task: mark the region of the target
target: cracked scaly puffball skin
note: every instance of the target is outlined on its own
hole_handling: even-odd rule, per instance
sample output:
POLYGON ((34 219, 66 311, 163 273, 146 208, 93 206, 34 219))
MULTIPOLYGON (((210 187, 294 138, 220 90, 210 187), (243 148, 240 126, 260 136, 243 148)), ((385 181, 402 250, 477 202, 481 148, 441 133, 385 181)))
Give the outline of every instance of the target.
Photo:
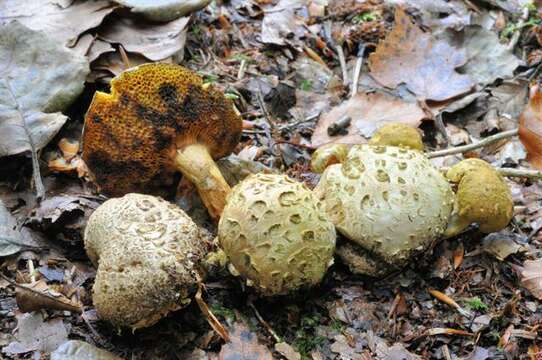
POLYGON ((454 197, 451 186, 440 172, 430 164, 429 160, 421 152, 392 146, 356 145, 350 150, 344 163, 333 165, 327 168, 314 192, 323 203, 325 211, 340 233, 350 240, 338 245, 337 253, 354 273, 376 276, 382 276, 405 265, 412 256, 428 249, 444 232, 453 207, 454 197))
POLYGON ((298 289, 305 288, 318 284, 333 261, 336 237, 335 228, 325 215, 313 193, 303 184, 283 175, 265 174, 256 174, 247 178, 232 189, 218 226, 218 235, 221 246, 238 272, 262 295, 274 295, 287 294, 298 289))
POLYGON ((197 288, 197 277, 196 266, 205 253, 206 245, 196 224, 179 208, 160 198, 148 195, 131 193, 119 198, 113 198, 104 203, 90 216, 84 235, 85 249, 90 259, 97 268, 97 272, 93 288, 93 301, 99 317, 110 322, 117 327, 130 327, 134 329, 150 326, 168 313, 186 305, 197 288))

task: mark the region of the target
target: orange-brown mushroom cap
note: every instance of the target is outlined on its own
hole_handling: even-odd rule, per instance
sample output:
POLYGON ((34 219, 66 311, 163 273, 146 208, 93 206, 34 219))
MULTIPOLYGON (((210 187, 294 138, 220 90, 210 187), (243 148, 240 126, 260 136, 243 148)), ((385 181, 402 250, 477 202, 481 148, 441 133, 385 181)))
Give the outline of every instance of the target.
POLYGON ((178 178, 173 175, 176 171, 175 158, 177 150, 189 145, 198 144, 205 146, 213 159, 218 159, 231 153, 238 142, 242 131, 242 120, 235 112, 231 102, 222 94, 211 87, 204 88, 202 79, 195 73, 179 65, 160 63, 150 63, 127 70, 111 81, 111 93, 96 92, 85 118, 83 157, 103 192, 116 197, 131 192, 162 194, 175 183, 178 178))

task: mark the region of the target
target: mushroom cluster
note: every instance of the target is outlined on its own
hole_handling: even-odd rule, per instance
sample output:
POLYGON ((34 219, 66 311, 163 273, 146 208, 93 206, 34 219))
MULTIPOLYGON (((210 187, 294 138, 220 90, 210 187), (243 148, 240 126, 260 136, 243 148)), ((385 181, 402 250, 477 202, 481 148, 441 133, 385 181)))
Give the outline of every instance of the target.
POLYGON ((328 267, 332 264, 336 237, 335 228, 325 215, 313 193, 305 185, 282 175, 259 174, 250 176, 233 188, 219 223, 218 234, 220 244, 235 269, 260 293, 266 295, 286 294, 295 290, 312 286, 320 282, 328 267))
POLYGON ((175 172, 179 171, 195 185, 211 216, 218 218, 224 206, 225 199, 230 189, 213 160, 231 154, 239 140, 242 128, 242 121, 235 111, 231 102, 223 94, 204 84, 200 76, 176 64, 152 63, 142 65, 125 71, 111 81, 111 93, 96 92, 85 118, 83 158, 104 193, 114 196, 120 196, 132 192, 165 195, 164 189, 173 189, 175 184, 175 172))
POLYGON ((207 250, 207 245, 198 227, 182 210, 166 201, 154 196, 130 193, 120 198, 111 199, 103 203, 90 217, 84 233, 85 249, 90 259, 97 268, 97 272, 93 288, 93 302, 100 317, 118 327, 142 328, 153 324, 165 315, 188 304, 197 287, 198 275, 197 266, 207 250))
POLYGON ((427 250, 444 232, 454 205, 454 195, 451 187, 446 179, 429 161, 421 152, 392 146, 368 145, 356 145, 351 148, 344 162, 327 168, 314 191, 323 204, 325 211, 340 233, 349 240, 337 246, 337 253, 353 272, 375 276, 380 276, 404 266, 413 255, 427 250))

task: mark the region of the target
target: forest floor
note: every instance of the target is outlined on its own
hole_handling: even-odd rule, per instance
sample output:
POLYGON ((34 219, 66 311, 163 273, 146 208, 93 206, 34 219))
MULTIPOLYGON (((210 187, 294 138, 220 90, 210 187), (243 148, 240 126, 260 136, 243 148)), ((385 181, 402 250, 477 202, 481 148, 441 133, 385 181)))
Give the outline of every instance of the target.
MULTIPOLYGON (((233 155, 219 162, 227 180, 233 184, 252 172, 271 171, 283 172, 313 188, 320 178, 309 169, 312 150, 326 143, 363 143, 385 122, 398 121, 420 129, 427 149, 433 151, 477 142, 488 136, 523 126, 533 135, 528 138, 509 137, 480 149, 433 158, 435 166, 448 167, 465 157, 480 157, 496 167, 533 170, 542 154, 542 111, 535 99, 542 61, 542 25, 536 5, 525 1, 475 0, 289 0, 217 1, 190 16, 164 23, 150 22, 106 1, 37 1, 24 9, 13 0, 0 6, 0 23, 4 29, 14 18, 32 30, 44 30, 48 37, 76 53, 90 64, 81 94, 53 120, 48 118, 27 126, 43 126, 50 136, 39 144, 36 154, 10 143, 10 131, 2 123, 4 95, 0 89, 0 201, 0 328, 0 358, 45 358, 69 338, 82 340, 126 359, 442 359, 542 359, 542 216, 542 183, 535 177, 507 177, 514 201, 514 218, 506 229, 486 236, 475 225, 459 236, 440 242, 431 252, 415 259, 402 271, 378 280, 353 275, 337 258, 320 286, 309 291, 277 298, 259 298, 234 275, 206 279, 203 298, 233 338, 227 345, 210 327, 195 302, 144 330, 119 332, 97 318, 90 294, 96 271, 84 252, 82 233, 91 212, 105 200, 81 170, 80 155, 68 157, 65 164, 73 172, 59 172, 49 161, 63 158, 58 146, 62 138, 80 144, 85 113, 96 90, 108 91, 110 79, 129 66, 152 61, 176 62, 193 70, 233 99, 245 122, 243 136, 233 155), (37 201, 32 155, 41 169, 45 198, 37 201), (352 121, 332 136, 327 130, 345 115, 352 121), (82 304, 82 311, 70 311, 70 302, 82 304), (11 234, 14 222, 20 226, 18 235, 11 234)), ((169 200, 179 205, 198 223, 216 232, 193 188, 186 184, 169 200)), ((17 69, 17 61, 28 53, 11 56, 17 78, 30 77, 32 67, 17 69)), ((9 60, 1 54, 7 43, 0 27, 0 71, 9 60)))

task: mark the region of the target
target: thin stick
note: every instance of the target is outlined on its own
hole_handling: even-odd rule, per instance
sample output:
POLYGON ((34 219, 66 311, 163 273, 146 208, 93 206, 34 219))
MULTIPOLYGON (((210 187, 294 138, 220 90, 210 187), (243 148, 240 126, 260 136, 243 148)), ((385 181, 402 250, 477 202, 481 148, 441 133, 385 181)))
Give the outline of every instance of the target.
POLYGON ((237 76, 237 79, 240 80, 244 77, 247 65, 247 63, 246 59, 242 59, 237 76))
POLYGON ((502 176, 509 177, 522 177, 532 179, 542 179, 542 171, 526 169, 503 168, 496 168, 496 169, 502 176))
POLYGON ((354 70, 353 71, 353 80, 351 88, 351 97, 354 97, 357 93, 358 89, 358 85, 362 67, 363 65, 363 57, 365 50, 365 45, 361 44, 359 49, 358 51, 357 58, 354 70))
POLYGON ((499 140, 512 137, 518 135, 518 129, 513 130, 505 131, 485 138, 479 142, 462 146, 454 147, 442 150, 425 153, 428 158, 432 158, 439 157, 456 154, 463 153, 476 149, 484 147, 499 140))
POLYGON ((337 52, 341 69, 342 73, 343 80, 343 84, 345 87, 348 83, 348 75, 345 57, 344 51, 342 45, 338 44, 335 48, 337 52))
POLYGON ((249 300, 248 303, 249 307, 251 307, 254 312, 255 315, 260 322, 273 337, 277 343, 282 341, 281 340, 280 338, 269 324, 260 314, 259 312, 251 300, 249 300))

